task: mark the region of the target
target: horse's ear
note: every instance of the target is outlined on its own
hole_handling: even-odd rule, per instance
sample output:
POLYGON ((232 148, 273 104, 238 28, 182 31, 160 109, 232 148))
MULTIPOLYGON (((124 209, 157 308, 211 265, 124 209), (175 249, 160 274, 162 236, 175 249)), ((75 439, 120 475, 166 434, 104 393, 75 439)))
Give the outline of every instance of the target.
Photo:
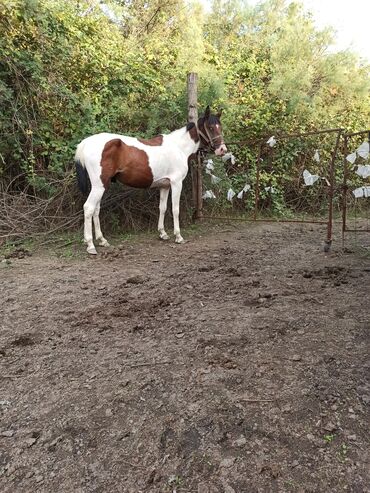
POLYGON ((217 114, 216 113, 217 118, 219 118, 220 120, 223 111, 222 107, 221 110, 220 108, 217 114))
POLYGON ((210 117, 210 106, 208 105, 205 111, 205 112, 204 116, 206 120, 207 119, 210 117))

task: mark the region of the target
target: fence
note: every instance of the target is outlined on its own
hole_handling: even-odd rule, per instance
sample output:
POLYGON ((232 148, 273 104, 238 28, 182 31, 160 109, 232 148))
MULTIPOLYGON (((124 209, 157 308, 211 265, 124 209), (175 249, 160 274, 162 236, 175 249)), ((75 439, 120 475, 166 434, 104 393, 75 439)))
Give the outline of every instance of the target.
POLYGON ((205 170, 203 181, 198 182, 195 205, 195 217, 201 219, 219 219, 251 221, 270 221, 326 224, 325 250, 329 251, 332 241, 333 223, 341 217, 343 237, 346 231, 370 232, 370 219, 369 202, 362 199, 370 196, 370 184, 366 184, 370 177, 370 165, 365 164, 369 154, 370 130, 353 133, 344 133, 342 129, 337 128, 299 134, 277 135, 258 141, 232 142, 227 144, 230 152, 225 161, 218 159, 198 159, 197 168, 205 170), (368 142, 363 142, 365 135, 368 142))
POLYGON ((348 133, 343 136, 344 140, 343 149, 343 181, 342 204, 342 237, 344 242, 345 232, 355 232, 357 233, 370 232, 370 212, 369 201, 363 199, 370 198, 370 164, 365 164, 369 156, 370 140, 370 129, 353 133, 348 133))

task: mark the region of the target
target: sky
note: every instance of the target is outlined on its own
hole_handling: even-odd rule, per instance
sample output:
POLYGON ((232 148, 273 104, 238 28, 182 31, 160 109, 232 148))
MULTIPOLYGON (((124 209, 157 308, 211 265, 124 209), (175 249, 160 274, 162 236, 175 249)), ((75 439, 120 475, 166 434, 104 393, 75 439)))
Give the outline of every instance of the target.
POLYGON ((339 50, 350 48, 355 51, 362 57, 370 61, 370 0, 301 0, 307 10, 311 11, 318 27, 322 28, 328 26, 332 26, 336 32, 336 46, 339 50))
MULTIPOLYGON (((304 6, 308 10, 312 13, 318 28, 323 28, 328 26, 332 26, 336 32, 336 42, 335 49, 340 50, 351 49, 370 62, 370 0, 299 0, 304 6)), ((258 0, 247 0, 250 5, 258 4, 258 0)), ((201 0, 206 6, 209 0, 201 0)))

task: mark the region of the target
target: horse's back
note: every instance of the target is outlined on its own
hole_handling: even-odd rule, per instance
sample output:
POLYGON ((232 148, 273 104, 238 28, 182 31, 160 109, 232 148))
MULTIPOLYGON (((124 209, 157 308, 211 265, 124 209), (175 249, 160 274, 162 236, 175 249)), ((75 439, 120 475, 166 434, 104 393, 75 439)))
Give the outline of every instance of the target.
POLYGON ((164 179, 183 179, 187 172, 187 160, 177 146, 170 142, 157 145, 149 144, 134 137, 104 132, 87 137, 78 145, 75 158, 87 171, 92 182, 98 185, 103 181, 105 187, 112 176, 121 171, 121 175, 117 177, 122 181, 131 186, 142 188, 150 187, 153 182, 164 179), (145 168, 145 179, 135 178, 138 171, 145 168))
POLYGON ((95 134, 85 138, 81 142, 78 146, 76 154, 81 152, 85 157, 101 154, 104 148, 108 142, 118 139, 127 145, 134 146, 140 149, 148 147, 148 148, 152 147, 140 142, 137 138, 129 136, 125 136, 118 134, 103 132, 104 133, 95 134))

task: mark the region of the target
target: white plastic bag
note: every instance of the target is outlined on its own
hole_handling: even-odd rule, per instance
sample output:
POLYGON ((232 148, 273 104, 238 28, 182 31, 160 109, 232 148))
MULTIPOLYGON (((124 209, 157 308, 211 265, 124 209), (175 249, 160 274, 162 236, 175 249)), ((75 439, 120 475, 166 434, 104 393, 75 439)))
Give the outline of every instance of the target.
POLYGON ((365 178, 369 177, 370 175, 370 165, 359 165, 357 170, 356 173, 357 174, 362 177, 365 178))
POLYGON ((234 196, 235 196, 235 192, 230 188, 227 193, 227 201, 228 199, 231 203, 234 196))
POLYGON ((221 180, 222 179, 212 174, 211 175, 211 183, 214 184, 218 184, 221 180))
POLYGON ((202 198, 205 199, 215 199, 216 197, 212 190, 207 190, 203 195, 202 198))
POLYGON ((250 190, 251 188, 252 187, 248 184, 246 184, 242 190, 238 193, 237 197, 238 199, 242 199, 244 193, 250 190))
POLYGON ((274 147, 275 146, 277 142, 274 136, 271 136, 267 141, 266 143, 271 147, 274 147))
POLYGON ((356 151, 352 153, 348 155, 347 154, 346 160, 352 164, 356 161, 357 156, 356 151))
POLYGON ((319 178, 319 176, 317 175, 312 175, 306 168, 303 172, 303 176, 304 180, 306 186, 312 186, 319 178))
POLYGON ((364 187, 360 187, 356 189, 352 192, 356 199, 357 198, 363 198, 361 197, 369 198, 370 196, 370 186, 366 186, 364 187))
POLYGON ((369 155, 369 142, 364 141, 357 149, 357 154, 364 159, 367 159, 369 155))
POLYGON ((236 161, 236 159, 234 155, 230 152, 228 152, 222 156, 222 160, 225 162, 229 160, 231 160, 231 164, 234 165, 236 161))
POLYGON ((209 171, 213 171, 214 169, 214 164, 212 159, 208 159, 206 162, 206 172, 207 170, 209 171))

